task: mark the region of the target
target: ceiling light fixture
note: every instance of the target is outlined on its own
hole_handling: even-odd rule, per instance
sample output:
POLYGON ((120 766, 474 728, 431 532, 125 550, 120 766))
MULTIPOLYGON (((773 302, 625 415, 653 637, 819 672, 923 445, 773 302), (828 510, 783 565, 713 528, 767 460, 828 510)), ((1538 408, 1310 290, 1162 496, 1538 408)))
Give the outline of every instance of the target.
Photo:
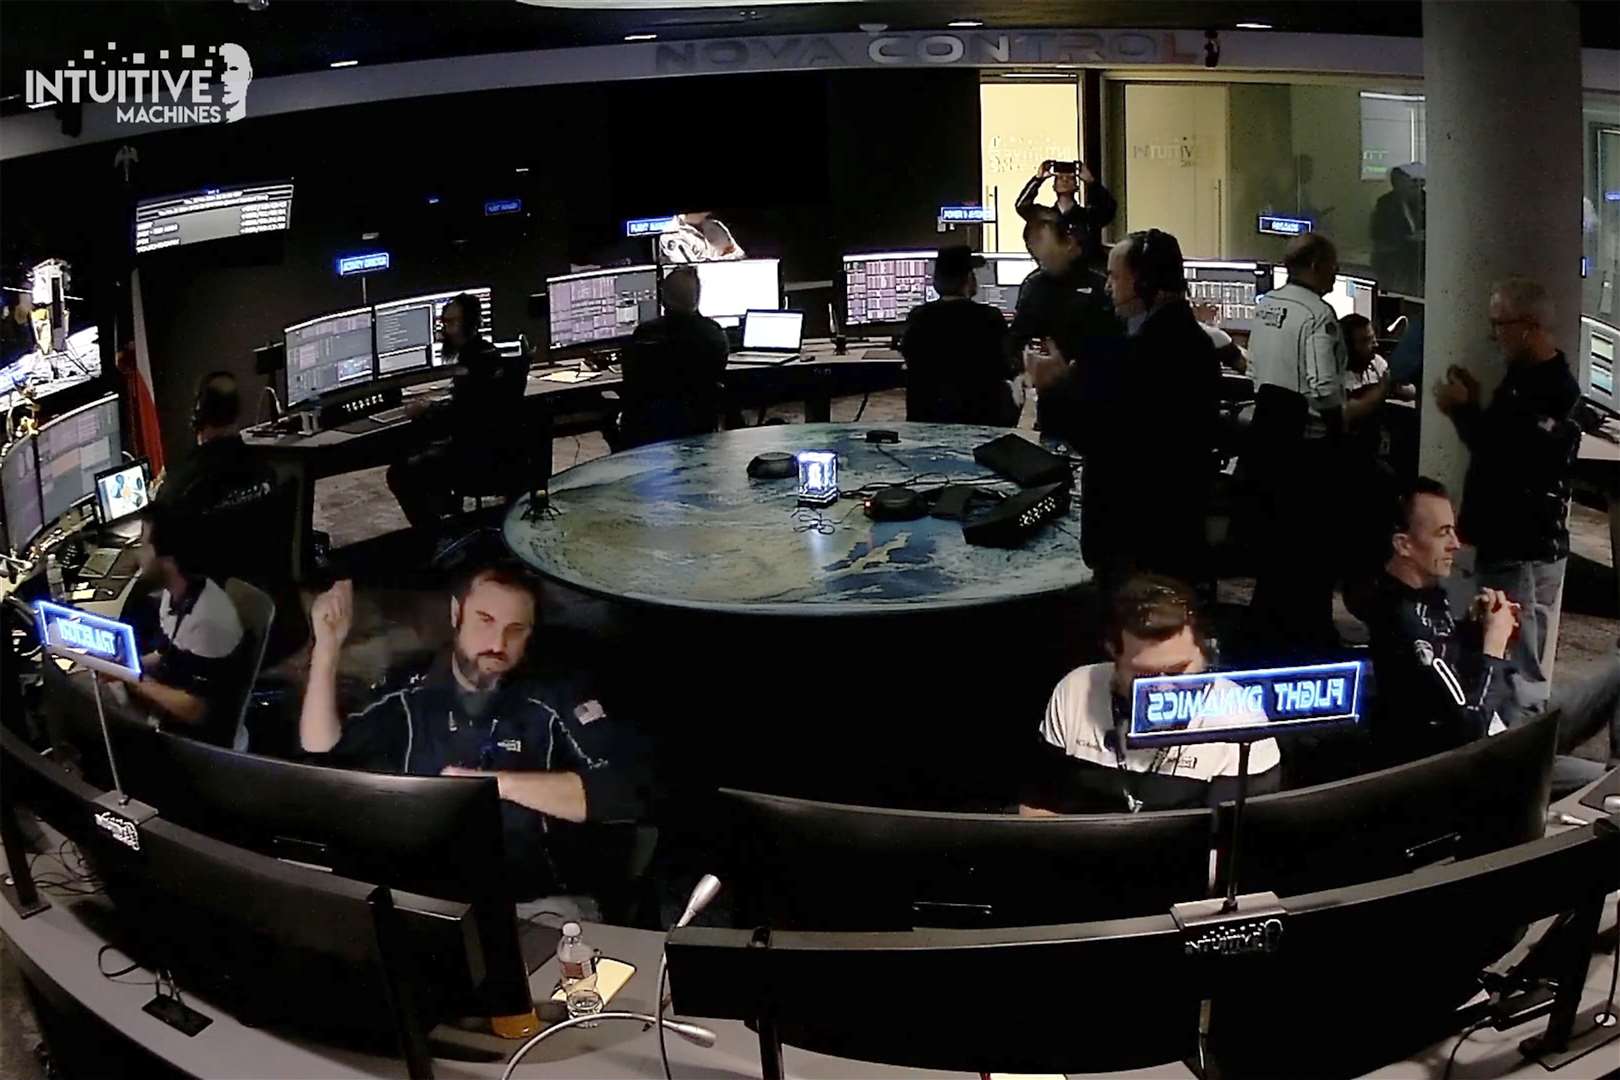
POLYGON ((1273 29, 1272 24, 1254 21, 1247 22, 1239 22, 1235 24, 1236 29, 1253 30, 1269 30, 1273 29))
POLYGON ((521 174, 527 173, 530 171, 530 167, 524 166, 515 167, 514 172, 521 174))
POLYGON ((348 59, 330 62, 329 68, 345 68, 359 65, 359 61, 354 59, 348 59))
POLYGON ((656 40, 658 35, 655 33, 632 33, 624 36, 623 40, 626 42, 643 42, 656 40))
POLYGON ((960 19, 950 21, 947 26, 954 29, 969 29, 982 27, 984 24, 981 20, 969 19, 960 19))

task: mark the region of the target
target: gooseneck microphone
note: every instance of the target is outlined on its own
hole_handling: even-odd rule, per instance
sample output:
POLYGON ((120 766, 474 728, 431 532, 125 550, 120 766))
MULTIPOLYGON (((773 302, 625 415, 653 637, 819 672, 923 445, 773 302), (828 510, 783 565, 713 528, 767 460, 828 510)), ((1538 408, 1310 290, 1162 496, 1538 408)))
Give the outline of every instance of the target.
MULTIPOLYGON (((721 888, 721 881, 714 874, 704 874, 690 895, 684 911, 671 929, 678 929, 686 926, 705 908, 710 904, 721 888)), ((666 949, 661 952, 660 963, 656 988, 657 997, 658 1039, 661 1060, 666 1080, 673 1080, 664 1033, 664 1015, 667 1005, 666 989, 667 977, 667 938, 666 934, 666 949)))
POLYGON ((633 1021, 648 1025, 658 1025, 661 1039, 666 1028, 699 1047, 712 1047, 718 1038, 715 1032, 699 1025, 664 1019, 643 1013, 624 1011, 606 1011, 595 1014, 575 1017, 553 1024, 531 1038, 512 1055, 502 1075, 502 1080, 509 1080, 523 1057, 541 1042, 563 1030, 583 1024, 594 1024, 600 1021, 633 1021))

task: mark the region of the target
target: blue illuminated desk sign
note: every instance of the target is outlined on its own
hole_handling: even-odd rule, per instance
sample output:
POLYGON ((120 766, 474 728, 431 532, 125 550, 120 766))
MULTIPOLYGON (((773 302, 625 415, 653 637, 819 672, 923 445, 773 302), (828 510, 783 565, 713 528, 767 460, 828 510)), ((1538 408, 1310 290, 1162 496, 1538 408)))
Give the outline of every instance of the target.
POLYGON ((45 600, 35 602, 35 614, 39 638, 49 656, 60 657, 107 674, 138 680, 142 670, 132 626, 45 600))
POLYGON ((1326 664, 1142 678, 1133 683, 1131 722, 1125 740, 1128 748, 1174 746, 1213 742, 1242 743, 1307 728, 1353 725, 1359 721, 1364 667, 1359 661, 1326 664))
POLYGON ((977 224, 992 223, 996 221, 994 213, 979 205, 939 206, 938 219, 939 224, 977 224))
POLYGON ((390 269, 392 256, 386 251, 376 251, 346 256, 339 256, 336 260, 336 271, 339 276, 350 276, 390 269))
POLYGON ((656 236, 662 233, 675 215, 671 214, 660 217, 630 219, 625 221, 625 237, 637 237, 656 236))
POLYGON ((510 198, 506 199, 487 200, 484 205, 484 212, 487 217, 520 212, 523 204, 521 199, 510 198))
POLYGON ((1314 221, 1309 218, 1293 218, 1262 214, 1258 216, 1257 231, 1261 234, 1293 237, 1305 234, 1314 230, 1314 221))

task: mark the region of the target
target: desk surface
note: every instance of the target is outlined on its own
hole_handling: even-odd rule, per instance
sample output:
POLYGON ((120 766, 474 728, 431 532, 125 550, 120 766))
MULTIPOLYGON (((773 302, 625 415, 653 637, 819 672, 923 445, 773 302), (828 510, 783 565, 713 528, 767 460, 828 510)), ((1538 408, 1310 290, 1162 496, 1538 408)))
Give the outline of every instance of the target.
POLYGON ((504 527, 511 550, 550 579, 599 595, 645 603, 741 614, 863 615, 970 607, 1059 592, 1091 580, 1078 546, 1078 507, 1018 549, 1005 550, 967 545, 959 522, 926 517, 915 521, 873 522, 856 500, 845 499, 820 511, 818 530, 815 512, 797 508, 795 480, 750 480, 745 469, 755 454, 827 448, 839 453, 839 486, 847 491, 875 483, 897 483, 921 475, 965 480, 991 475, 972 459, 972 448, 1007 432, 1003 429, 949 425, 900 424, 900 444, 879 448, 865 441, 868 426, 818 424, 754 428, 656 444, 588 462, 556 475, 550 487, 552 515, 533 522, 525 520, 526 500, 516 503, 504 527))

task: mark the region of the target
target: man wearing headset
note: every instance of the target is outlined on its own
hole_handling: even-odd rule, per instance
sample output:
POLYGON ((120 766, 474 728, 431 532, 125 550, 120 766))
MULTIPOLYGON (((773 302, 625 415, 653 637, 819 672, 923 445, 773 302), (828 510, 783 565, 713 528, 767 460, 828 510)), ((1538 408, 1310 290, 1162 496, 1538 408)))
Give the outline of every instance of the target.
POLYGON ((198 386, 190 419, 197 447, 178 464, 169 468, 155 499, 195 517, 249 502, 270 493, 273 477, 267 466, 247 449, 240 434, 241 399, 236 377, 227 371, 215 371, 204 377, 198 386))
MULTIPOLYGON (((1111 597, 1106 613, 1104 645, 1111 661, 1080 666, 1063 678, 1052 693, 1041 728, 1042 744, 1024 796, 1023 813, 1164 809, 1212 805, 1235 797, 1239 752, 1237 744, 1211 743, 1178 747, 1126 749, 1124 737, 1129 722, 1132 685, 1136 678, 1203 673, 1213 662, 1214 645, 1201 631, 1192 590, 1175 579, 1140 574, 1125 581, 1111 597)), ((1273 792, 1280 786, 1280 752, 1274 739, 1253 742, 1250 762, 1251 792, 1273 792)), ((1188 726, 1212 727, 1237 721, 1238 717, 1204 716, 1188 726)))
POLYGON ((1181 250, 1175 236, 1157 230, 1134 233, 1113 247, 1108 259, 1108 291, 1117 314, 1127 321, 1124 350, 1072 364, 1063 340, 1048 337, 1044 349, 1026 356, 1026 375, 1041 397, 1043 431, 1062 438, 1085 458, 1081 532, 1083 556, 1105 588, 1137 570, 1165 573, 1198 584, 1208 575, 1204 521, 1213 480, 1220 369, 1213 345, 1187 303, 1181 250))

